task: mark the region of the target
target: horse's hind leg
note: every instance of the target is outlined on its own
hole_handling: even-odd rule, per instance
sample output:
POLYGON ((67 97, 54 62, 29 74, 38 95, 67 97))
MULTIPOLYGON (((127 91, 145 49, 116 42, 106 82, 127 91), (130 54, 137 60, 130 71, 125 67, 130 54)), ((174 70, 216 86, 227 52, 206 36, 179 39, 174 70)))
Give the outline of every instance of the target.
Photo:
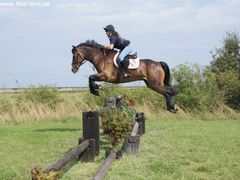
POLYGON ((173 100, 172 97, 173 96, 165 95, 164 94, 166 101, 167 110, 171 112, 175 112, 176 108, 175 110, 175 105, 173 100))
POLYGON ((148 88, 149 88, 161 94, 165 97, 167 110, 171 112, 175 112, 175 107, 174 102, 172 98, 171 93, 170 94, 168 86, 164 86, 164 84, 162 83, 151 83, 145 80, 145 82, 148 88))

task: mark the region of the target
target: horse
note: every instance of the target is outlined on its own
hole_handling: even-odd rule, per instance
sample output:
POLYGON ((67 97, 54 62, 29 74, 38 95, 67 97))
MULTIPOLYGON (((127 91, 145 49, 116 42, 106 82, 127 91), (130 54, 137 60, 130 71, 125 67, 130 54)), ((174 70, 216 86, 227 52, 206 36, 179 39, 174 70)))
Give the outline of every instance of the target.
POLYGON ((90 92, 95 95, 99 97, 99 90, 100 86, 94 82, 97 81, 102 81, 116 84, 142 80, 144 81, 147 87, 161 94, 165 97, 167 110, 171 112, 175 112, 176 111, 174 103, 172 97, 179 93, 179 89, 174 86, 170 86, 170 73, 169 66, 164 62, 157 62, 150 59, 140 59, 140 63, 138 68, 133 70, 129 70, 131 75, 130 77, 123 77, 123 70, 116 67, 113 62, 113 59, 117 52, 118 51, 112 50, 106 50, 103 45, 99 44, 93 40, 88 40, 76 46, 72 46, 72 52, 73 56, 72 61, 72 72, 77 73, 81 65, 88 61, 93 65, 97 72, 97 74, 89 75, 89 84, 90 92))

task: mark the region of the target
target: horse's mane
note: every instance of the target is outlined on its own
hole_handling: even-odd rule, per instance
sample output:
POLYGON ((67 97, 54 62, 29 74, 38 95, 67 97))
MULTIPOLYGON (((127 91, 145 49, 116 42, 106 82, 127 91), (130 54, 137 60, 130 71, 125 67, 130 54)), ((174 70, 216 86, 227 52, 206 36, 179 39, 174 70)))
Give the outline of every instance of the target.
POLYGON ((98 43, 94 40, 86 40, 86 42, 81 43, 76 47, 85 46, 99 48, 103 48, 104 46, 98 43))

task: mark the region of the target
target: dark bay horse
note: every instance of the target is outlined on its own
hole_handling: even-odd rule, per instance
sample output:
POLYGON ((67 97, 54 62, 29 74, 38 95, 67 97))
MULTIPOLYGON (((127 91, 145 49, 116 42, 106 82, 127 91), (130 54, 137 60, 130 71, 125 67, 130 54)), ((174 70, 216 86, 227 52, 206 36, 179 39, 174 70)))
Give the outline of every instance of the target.
POLYGON ((172 97, 179 93, 178 87, 170 86, 169 82, 170 76, 170 71, 168 65, 164 62, 158 62, 148 59, 141 59, 139 68, 134 70, 130 70, 131 76, 127 78, 123 77, 123 70, 119 69, 115 66, 113 62, 113 58, 117 52, 116 51, 108 50, 104 49, 102 45, 99 44, 93 40, 89 40, 83 43, 82 43, 77 46, 73 46, 72 51, 73 56, 72 63, 72 72, 76 73, 81 65, 88 61, 93 64, 98 73, 89 76, 89 84, 90 92, 95 95, 99 95, 99 85, 96 84, 95 81, 103 81, 113 83, 121 83, 142 80, 146 83, 147 87, 161 94, 166 98, 166 102, 167 110, 174 112, 175 110, 174 101, 173 103, 172 97))

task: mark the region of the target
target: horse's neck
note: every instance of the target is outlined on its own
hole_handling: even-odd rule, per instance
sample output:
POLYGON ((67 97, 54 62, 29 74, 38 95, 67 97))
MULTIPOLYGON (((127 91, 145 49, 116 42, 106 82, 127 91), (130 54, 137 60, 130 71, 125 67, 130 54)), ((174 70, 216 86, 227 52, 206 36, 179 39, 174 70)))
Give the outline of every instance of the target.
POLYGON ((92 49, 92 51, 88 53, 88 57, 91 64, 92 63, 93 65, 97 71, 98 72, 104 71, 103 70, 104 59, 102 58, 103 56, 103 52, 99 49, 94 49, 96 48, 92 49))
POLYGON ((106 65, 107 64, 113 61, 114 55, 115 57, 116 52, 109 50, 111 51, 107 50, 105 51, 107 52, 104 52, 100 50, 100 52, 98 49, 94 50, 93 50, 90 56, 92 56, 91 60, 90 61, 94 66, 98 73, 105 71, 106 65))

